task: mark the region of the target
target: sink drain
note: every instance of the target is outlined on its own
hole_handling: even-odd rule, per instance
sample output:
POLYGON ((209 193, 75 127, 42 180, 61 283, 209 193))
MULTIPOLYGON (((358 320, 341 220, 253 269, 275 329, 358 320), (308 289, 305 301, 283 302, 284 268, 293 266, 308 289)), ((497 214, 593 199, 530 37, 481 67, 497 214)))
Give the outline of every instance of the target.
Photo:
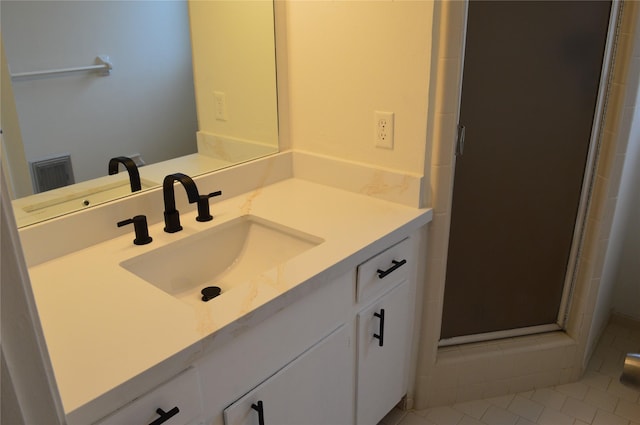
POLYGON ((215 286, 208 286, 210 287, 206 287, 201 290, 202 297, 202 301, 206 302, 216 297, 221 294, 221 290, 219 287, 215 286))

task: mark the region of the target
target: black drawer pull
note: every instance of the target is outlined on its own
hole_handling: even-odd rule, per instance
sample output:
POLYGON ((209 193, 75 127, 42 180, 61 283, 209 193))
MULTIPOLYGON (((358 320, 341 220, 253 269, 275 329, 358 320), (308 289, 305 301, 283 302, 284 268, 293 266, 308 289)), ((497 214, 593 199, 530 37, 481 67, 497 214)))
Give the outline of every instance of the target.
POLYGON ((400 261, 392 260, 392 264, 393 264, 390 268, 386 270, 381 270, 379 269, 377 270, 378 276, 381 280, 382 279, 405 264, 407 263, 407 259, 404 259, 400 261))
POLYGON ((263 402, 258 400, 257 404, 252 404, 251 407, 252 409, 257 411, 258 413, 258 419, 259 425, 264 425, 264 415, 263 402))
POLYGON ((384 327, 385 315, 385 311, 384 309, 380 309, 380 313, 374 313, 374 316, 379 318, 380 319, 379 324, 379 332, 378 334, 374 334, 373 337, 379 340, 378 344, 381 348, 382 347, 384 343, 384 327))
POLYGON ((156 409, 156 413, 160 415, 160 417, 155 420, 148 425, 159 425, 167 421, 171 418, 176 415, 180 412, 179 408, 177 406, 166 412, 164 411, 160 408, 156 409))

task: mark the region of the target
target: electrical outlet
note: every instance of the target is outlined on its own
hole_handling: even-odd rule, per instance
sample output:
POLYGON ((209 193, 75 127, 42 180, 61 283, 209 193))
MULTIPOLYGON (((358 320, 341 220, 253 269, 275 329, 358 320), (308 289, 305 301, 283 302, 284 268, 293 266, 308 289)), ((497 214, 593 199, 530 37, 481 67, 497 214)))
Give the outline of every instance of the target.
POLYGON ((215 120, 226 121, 228 120, 227 112, 226 95, 224 92, 214 91, 214 98, 215 120))
POLYGON ((375 111, 375 119, 374 123, 375 137, 375 146, 380 148, 393 149, 394 141, 394 112, 387 112, 375 111))

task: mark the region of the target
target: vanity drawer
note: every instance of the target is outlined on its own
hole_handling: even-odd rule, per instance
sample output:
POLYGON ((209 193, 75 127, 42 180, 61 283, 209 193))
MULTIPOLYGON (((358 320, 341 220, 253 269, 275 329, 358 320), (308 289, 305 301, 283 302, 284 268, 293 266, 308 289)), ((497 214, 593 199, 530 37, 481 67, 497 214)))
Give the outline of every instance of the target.
POLYGON ((380 253, 358 266, 357 275, 357 302, 362 303, 372 299, 383 292, 390 289, 397 284, 408 278, 410 268, 413 267, 413 262, 414 258, 412 254, 410 240, 408 238, 380 253))
POLYGON ((202 408, 197 374, 194 368, 190 368, 176 377, 133 401, 97 423, 96 425, 148 424, 179 425, 196 423, 201 418, 202 408))

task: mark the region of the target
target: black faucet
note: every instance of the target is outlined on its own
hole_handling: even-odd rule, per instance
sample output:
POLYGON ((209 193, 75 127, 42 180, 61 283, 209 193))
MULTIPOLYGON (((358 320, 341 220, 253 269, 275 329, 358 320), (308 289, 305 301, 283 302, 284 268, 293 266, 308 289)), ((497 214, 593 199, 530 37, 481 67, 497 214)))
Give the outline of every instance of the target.
POLYGON ((132 218, 117 222, 117 227, 121 227, 130 224, 134 224, 135 235, 134 244, 139 245, 144 245, 152 242, 152 238, 149 236, 147 220, 145 215, 137 215, 132 218))
POLYGON ((165 176, 163 183, 163 191, 165 211, 164 212, 165 226, 164 231, 168 233, 174 233, 182 230, 182 226, 180 224, 179 213, 175 205, 175 201, 174 182, 177 181, 181 183, 185 189, 188 197, 189 203, 195 203, 199 201, 200 197, 196 184, 189 176, 181 173, 175 173, 165 176))
POLYGON ((210 213, 209 198, 222 195, 222 191, 217 191, 204 195, 200 195, 199 199, 197 203, 198 205, 198 215, 196 220, 200 222, 204 222, 209 221, 213 219, 213 217, 210 213))
POLYGON ((108 174, 113 175, 118 173, 119 163, 122 163, 126 168, 129 175, 131 190, 133 192, 141 190, 141 182, 139 172, 137 167, 135 163, 131 158, 121 156, 109 159, 108 170, 108 174))

